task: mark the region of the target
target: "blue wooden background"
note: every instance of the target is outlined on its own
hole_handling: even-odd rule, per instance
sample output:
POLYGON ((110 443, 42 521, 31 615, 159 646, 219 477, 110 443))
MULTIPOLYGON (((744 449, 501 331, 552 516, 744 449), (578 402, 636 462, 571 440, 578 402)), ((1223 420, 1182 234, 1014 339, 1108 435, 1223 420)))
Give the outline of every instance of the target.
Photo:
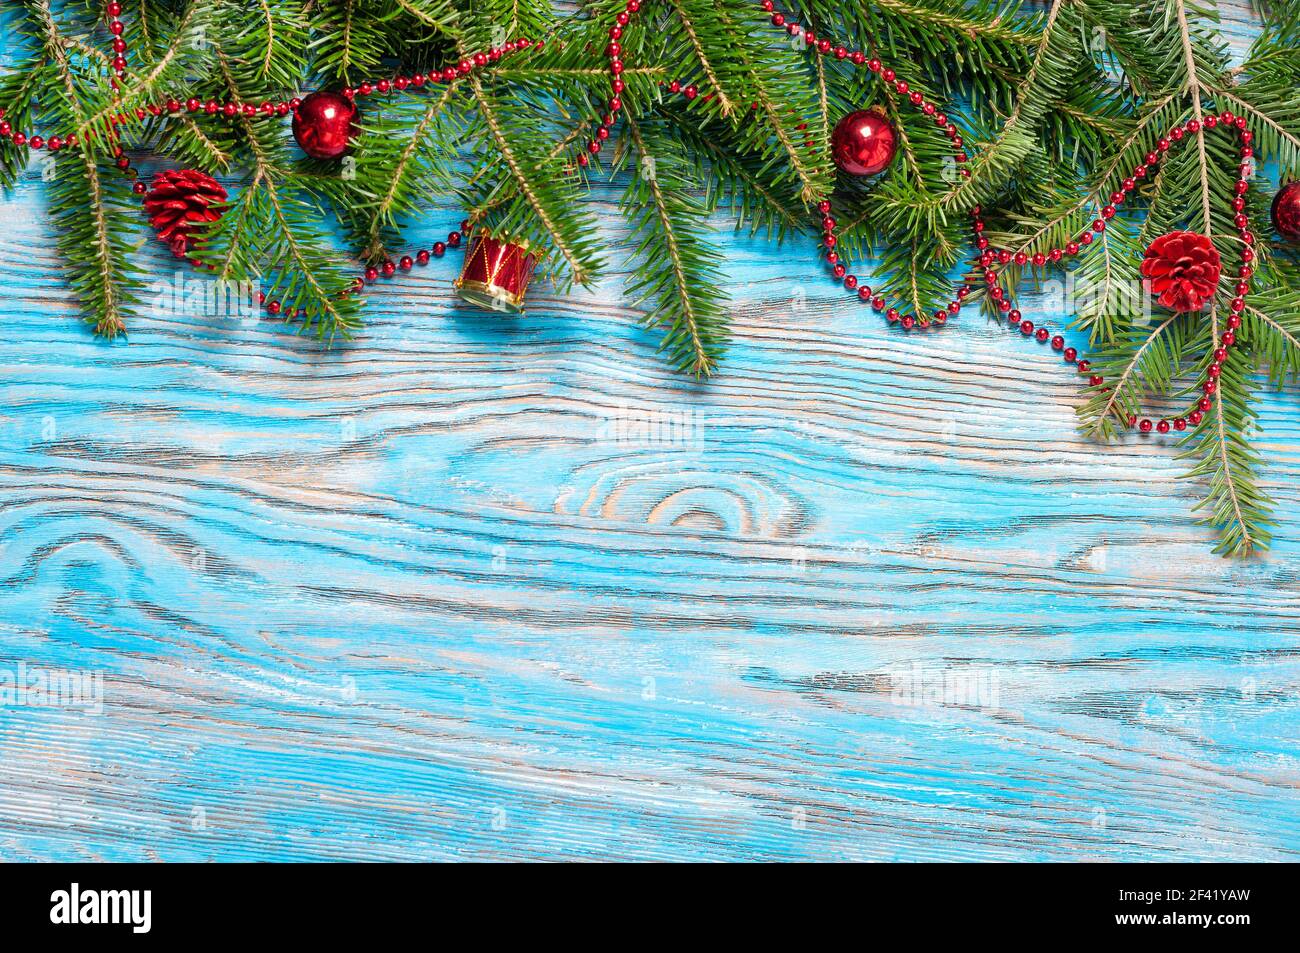
MULTIPOLYGON (((0 671, 66 670, 103 676, 103 712, 23 706, 0 709, 0 859, 140 860, 505 858, 1186 860, 1297 859, 1300 768, 1300 427, 1294 390, 1262 401, 1263 482, 1280 503, 1276 548, 1265 559, 1222 561, 1189 511, 1197 498, 1165 440, 1129 439, 1108 449, 1075 435, 1076 383, 1043 348, 970 315, 934 337, 896 334, 820 279, 812 247, 726 236, 737 335, 722 376, 701 386, 668 373, 612 275, 594 294, 559 297, 538 288, 527 316, 508 320, 456 305, 448 260, 372 296, 366 333, 329 354, 273 324, 159 311, 134 321, 129 344, 95 341, 80 321, 52 250, 44 187, 35 170, 0 206, 0 671), (929 694, 947 679, 984 689, 981 699, 929 694)), ((1238 50, 1254 29, 1243 1, 1223 10, 1238 50)), ((451 208, 429 212, 425 244, 460 218, 451 208)), ((170 279, 172 263, 152 245, 141 252, 156 280, 170 279)))

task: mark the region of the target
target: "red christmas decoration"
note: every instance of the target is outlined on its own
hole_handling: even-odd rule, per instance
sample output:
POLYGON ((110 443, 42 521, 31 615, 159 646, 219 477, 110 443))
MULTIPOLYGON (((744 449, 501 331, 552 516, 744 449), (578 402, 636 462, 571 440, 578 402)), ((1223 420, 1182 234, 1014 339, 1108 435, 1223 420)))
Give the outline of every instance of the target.
POLYGON ((461 275, 454 284, 461 297, 470 302, 492 310, 516 313, 522 311, 526 292, 538 259, 526 245, 491 236, 485 230, 474 239, 466 256, 461 275))
POLYGON ((1141 266, 1141 272, 1152 294, 1157 296, 1161 305, 1175 312, 1199 311, 1214 295, 1221 272, 1221 257, 1209 237, 1193 232, 1172 232, 1155 239, 1148 248, 1141 266))
POLYGON ((218 182, 202 171, 185 169, 162 171, 155 175, 152 186, 143 201, 145 211, 160 240, 168 244, 177 258, 186 258, 198 242, 198 235, 204 228, 220 219, 222 212, 212 206, 226 202, 227 192, 218 182))
POLYGON ((309 156, 319 159, 332 159, 340 157, 348 150, 351 140, 357 133, 356 121, 358 110, 354 103, 340 94, 329 92, 315 92, 304 98, 293 113, 292 128, 294 137, 298 144, 309 156))
POLYGON ((1300 240, 1300 181, 1290 183, 1279 190, 1273 202, 1271 212, 1272 222, 1277 232, 1283 237, 1291 241, 1300 240))
POLYGON ((834 128, 831 141, 833 158, 838 168, 851 175, 866 176, 877 174, 889 166, 897 152, 897 132, 891 123, 879 109, 854 111, 841 119, 834 128))

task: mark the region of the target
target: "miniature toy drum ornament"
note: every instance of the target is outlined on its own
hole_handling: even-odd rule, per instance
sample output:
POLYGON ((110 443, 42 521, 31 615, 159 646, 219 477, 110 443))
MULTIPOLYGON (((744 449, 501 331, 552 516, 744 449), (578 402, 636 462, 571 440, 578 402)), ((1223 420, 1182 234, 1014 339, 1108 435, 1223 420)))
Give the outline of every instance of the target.
POLYGON ((518 313, 523 310, 525 295, 538 260, 526 244, 495 237, 484 231, 479 233, 470 245, 460 277, 454 283, 462 299, 485 308, 501 312, 518 313))

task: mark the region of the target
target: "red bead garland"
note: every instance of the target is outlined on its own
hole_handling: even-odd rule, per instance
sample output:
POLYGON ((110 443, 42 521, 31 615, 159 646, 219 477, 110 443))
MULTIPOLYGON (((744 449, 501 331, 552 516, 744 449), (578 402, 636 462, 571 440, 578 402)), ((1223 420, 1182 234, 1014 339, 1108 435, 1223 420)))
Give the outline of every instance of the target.
MULTIPOLYGON (((1064 246, 1029 256, 1022 252, 1013 255, 1009 250, 991 250, 988 239, 983 236, 985 225, 978 205, 971 210, 973 236, 989 297, 1008 318, 1009 325, 1042 343, 1058 340, 1047 327, 1036 327, 1014 308, 994 266, 1014 261, 1020 266, 1029 263, 1038 268, 1077 254, 1093 242, 1093 235, 1102 233, 1122 202, 1159 163, 1174 144, 1184 140, 1188 133, 1203 135, 1205 130, 1221 126, 1238 131, 1241 142, 1239 178, 1235 185, 1234 211, 1241 212, 1252 169, 1248 161, 1253 157, 1252 135, 1246 128, 1246 119, 1226 110, 1221 114, 1192 119, 1158 140, 1157 151, 1149 153, 1100 211, 1090 228, 1064 246)), ((907 329, 945 323, 949 314, 956 315, 974 286, 963 285, 947 308, 936 311, 933 317, 908 315, 890 307, 848 270, 836 251, 835 223, 829 201, 823 200, 817 207, 823 217, 823 246, 834 277, 877 311, 885 311, 886 319, 907 329)), ((1240 215, 1236 222, 1243 247, 1237 294, 1227 323, 1231 330, 1222 337, 1224 355, 1210 364, 1200 388, 1205 394, 1194 411, 1171 422, 1174 430, 1182 431, 1189 424, 1197 426, 1211 406, 1207 398, 1216 392, 1215 380, 1221 371, 1227 348, 1235 342, 1234 330, 1239 327, 1252 269, 1254 235, 1249 232, 1245 217, 1240 215)), ((957 128, 916 90, 909 91, 909 86, 875 57, 864 64, 887 83, 892 83, 899 94, 907 94, 907 101, 935 120, 949 137, 958 163, 969 161, 957 128)), ((762 0, 761 7, 772 15, 771 22, 795 37, 804 32, 807 46, 824 55, 830 48, 830 41, 819 37, 815 43, 811 33, 774 10, 774 0, 762 0)), ((1088 385, 1097 389, 1105 383, 1103 376, 1091 373, 1090 362, 1078 359, 1074 348, 1062 348, 1066 362, 1074 364, 1079 374, 1088 376, 1088 385)), ((836 47, 836 56, 862 66, 862 53, 839 53, 844 47, 836 47)), ((1154 425, 1144 417, 1138 424, 1141 432, 1149 432, 1154 425)), ((1163 420, 1154 428, 1163 434, 1169 431, 1171 423, 1163 420)), ((962 165, 960 174, 969 178, 971 169, 962 165)))
MULTIPOLYGON (((453 83, 475 71, 510 54, 530 49, 541 49, 544 42, 520 38, 460 61, 457 66, 438 71, 401 75, 374 83, 364 82, 353 88, 344 89, 341 95, 347 99, 419 89, 428 84, 453 83)), ((183 102, 170 97, 163 106, 153 104, 136 110, 137 119, 166 112, 217 115, 235 118, 283 117, 296 112, 301 100, 252 103, 205 101, 191 96, 183 102)), ((361 272, 345 295, 359 291, 380 277, 393 277, 399 269, 407 272, 416 264, 424 266, 433 258, 441 258, 448 248, 457 249, 470 226, 467 221, 449 233, 445 242, 434 242, 430 249, 421 249, 413 256, 402 256, 397 264, 388 259, 378 267, 368 267, 361 272)), ((111 0, 106 7, 119 59, 114 61, 115 73, 119 79, 125 71, 123 27, 119 19, 121 8, 117 0, 111 0)), ((38 150, 47 144, 40 136, 15 132, 4 118, 4 111, 0 108, 0 137, 9 137, 16 145, 38 150)), ((121 147, 114 147, 115 165, 128 177, 135 179, 137 174, 121 147)), ((273 317, 285 313, 281 302, 259 293, 258 301, 273 317)), ((76 134, 65 137, 54 136, 47 142, 52 151, 77 145, 76 134)), ((110 135, 116 136, 115 127, 128 123, 127 114, 120 113, 110 118, 110 135)), ((149 190, 138 179, 133 185, 134 194, 144 198, 149 190)), ((306 317, 306 309, 299 308, 295 316, 300 320, 306 317)))
MULTIPOLYGON (((1100 210, 1090 229, 1060 247, 1032 254, 990 248, 980 207, 971 209, 973 240, 989 298, 1007 318, 1007 325, 1042 343, 1049 343, 1095 387, 1102 387, 1105 378, 1092 373, 1089 361, 1079 359, 1075 348, 1064 346, 1064 338, 1028 320, 1013 306, 994 264, 1041 267, 1081 253, 1102 232, 1125 199, 1177 143, 1219 126, 1239 132, 1241 161, 1233 206, 1243 248, 1227 331, 1219 335, 1219 342, 1200 388, 1204 395, 1186 416, 1155 422, 1132 415, 1127 422, 1143 433, 1177 431, 1199 425, 1213 405, 1211 397, 1217 393, 1217 381, 1230 348, 1235 345, 1251 277, 1254 239, 1243 211, 1253 165, 1252 133, 1246 129, 1246 119, 1227 110, 1201 118, 1197 116, 1158 139, 1157 150, 1150 152, 1100 210)), ((954 123, 878 59, 819 37, 775 9, 774 0, 761 0, 760 7, 770 15, 771 24, 793 37, 803 36, 807 50, 822 56, 831 55, 876 74, 948 135, 961 176, 971 176, 962 136, 954 123)), ((930 316, 903 314, 852 274, 836 250, 835 224, 829 199, 822 199, 817 207, 822 216, 822 244, 834 277, 861 301, 905 329, 945 324, 950 316, 957 314, 975 287, 968 282, 959 287, 953 300, 930 316)), ((451 83, 511 53, 543 45, 519 38, 440 70, 362 83, 341 93, 349 99, 419 89, 427 84, 451 83)), ((575 159, 578 166, 588 166, 591 156, 599 155, 622 107, 624 65, 621 58, 623 31, 641 7, 641 0, 628 0, 609 31, 608 57, 612 94, 600 128, 575 159)), ((138 119, 169 112, 252 118, 288 115, 296 110, 300 101, 250 103, 205 101, 192 97, 182 102, 175 98, 135 110, 138 119)), ((451 232, 446 243, 438 242, 396 262, 385 261, 380 268, 368 267, 355 281, 352 291, 360 291, 366 284, 428 262, 461 244, 461 233, 469 230, 466 221, 460 231, 451 232)), ((0 137, 37 151, 47 146, 53 151, 78 145, 76 134, 44 138, 13 130, 0 108, 0 137)), ((114 55, 114 88, 125 73, 127 62, 120 1, 110 0, 106 5, 114 55)), ((701 94, 697 87, 673 81, 667 87, 692 102, 701 94)), ((136 174, 120 147, 116 150, 117 166, 130 177, 136 174)), ((110 135, 129 118, 123 113, 110 118, 110 135)), ((267 312, 278 315, 283 308, 278 301, 267 301, 267 312)), ((135 192, 144 193, 143 183, 135 182, 135 192)), ((713 94, 705 93, 702 100, 709 101, 713 94)))
MULTIPOLYGON (((429 84, 452 84, 487 65, 498 61, 507 55, 530 49, 542 49, 543 42, 520 37, 441 71, 403 75, 344 89, 340 93, 350 99, 378 94, 397 94, 420 89, 429 84)), ((289 116, 300 104, 300 99, 254 103, 170 97, 165 100, 137 108, 134 114, 138 121, 150 116, 188 114, 253 119, 289 116)), ((55 136, 46 141, 41 136, 14 130, 4 118, 4 111, 0 108, 0 138, 8 138, 16 145, 38 150, 48 145, 52 151, 77 145, 76 135, 55 136)), ((127 124, 131 119, 125 112, 109 117, 110 135, 115 135, 115 127, 127 124)), ((119 77, 127 65, 123 62, 121 71, 116 71, 119 77)))
POLYGON ((114 74, 111 83, 114 89, 118 89, 127 67, 126 55, 127 47, 124 37, 124 24, 119 18, 122 12, 121 4, 116 0, 109 0, 105 8, 109 23, 109 30, 113 37, 111 44, 114 55, 111 64, 114 74))

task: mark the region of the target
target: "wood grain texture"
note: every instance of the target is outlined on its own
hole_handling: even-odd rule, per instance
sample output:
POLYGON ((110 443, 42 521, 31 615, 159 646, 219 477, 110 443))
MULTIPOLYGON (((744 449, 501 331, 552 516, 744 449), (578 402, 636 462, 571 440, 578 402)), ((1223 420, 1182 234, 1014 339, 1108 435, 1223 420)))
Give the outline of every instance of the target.
MULTIPOLYGON (((0 203, 0 316, 0 672, 25 666, 103 673, 103 714, 31 706, 0 709, 0 859, 460 859, 1295 860, 1300 853, 1300 426, 1294 389, 1262 400, 1263 482, 1280 503, 1276 547, 1265 559, 1223 562, 1189 512, 1198 494, 1163 441, 1131 439, 1103 448, 1075 435, 1076 385, 1045 348, 965 315, 940 336, 901 336, 820 282, 812 248, 728 236, 737 333, 722 376, 701 386, 666 371, 613 275, 594 293, 559 298, 540 289, 527 316, 506 320, 455 305, 446 261, 371 297, 367 331, 332 353, 271 323, 149 312, 133 323, 129 344, 95 341, 79 322, 56 262, 36 174, 0 203), (898 697, 898 675, 917 672, 926 681, 996 678, 997 703, 898 697)), ((1237 50, 1254 29, 1243 3, 1224 10, 1237 50)), ((428 213, 428 240, 459 217, 447 208, 428 213)), ((170 277, 168 260, 145 248, 153 277, 170 277)))

